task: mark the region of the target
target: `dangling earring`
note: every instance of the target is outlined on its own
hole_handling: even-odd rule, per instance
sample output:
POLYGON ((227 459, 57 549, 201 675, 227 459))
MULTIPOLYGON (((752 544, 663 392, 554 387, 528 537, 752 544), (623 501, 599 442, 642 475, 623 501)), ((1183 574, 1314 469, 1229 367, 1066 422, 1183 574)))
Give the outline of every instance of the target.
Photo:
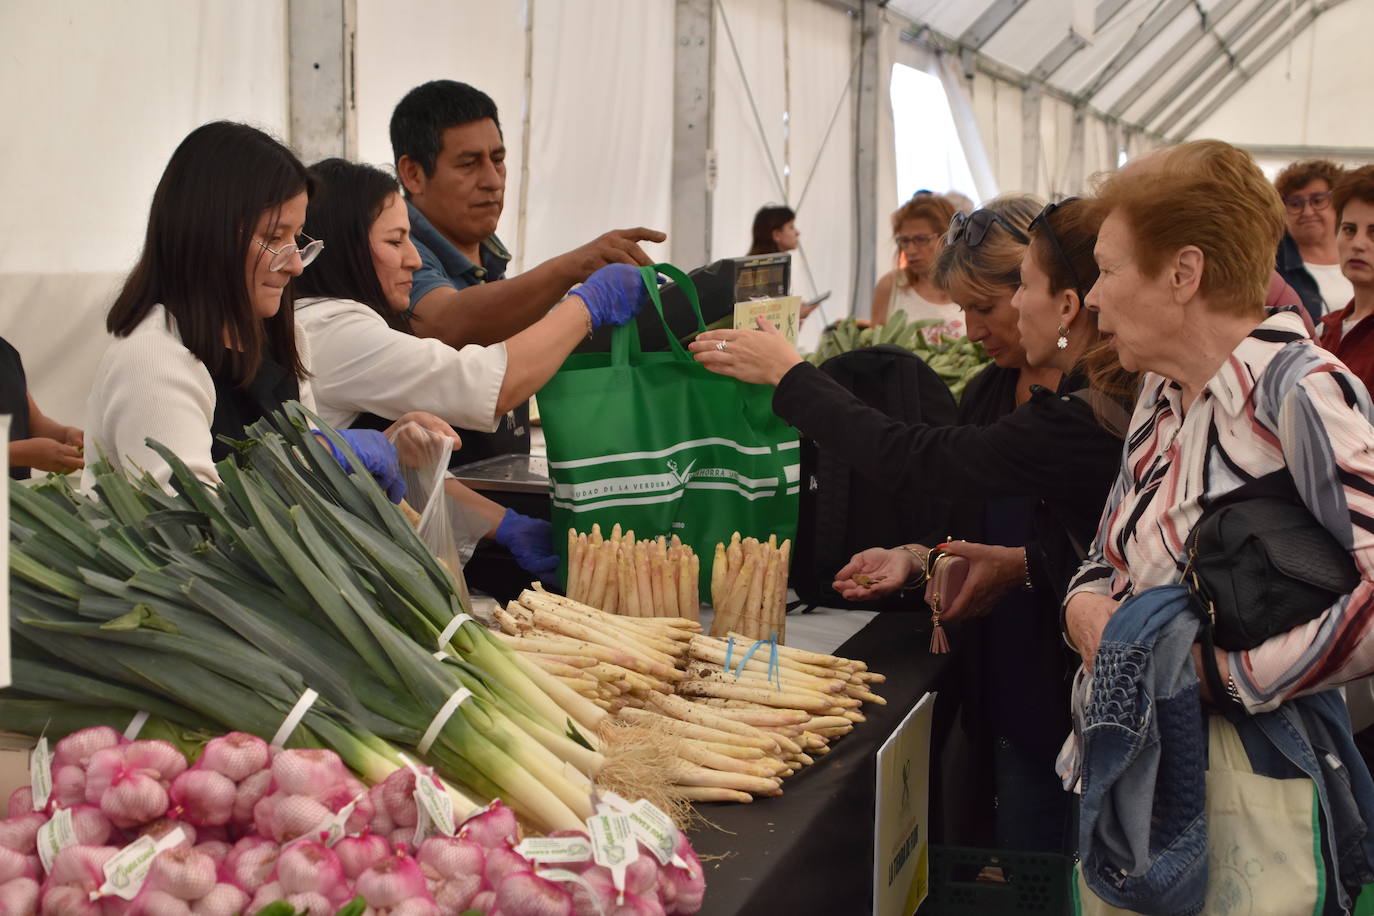
POLYGON ((1061 324, 1057 328, 1058 336, 1056 342, 1056 348, 1059 350, 1065 350, 1068 345, 1067 329, 1061 324))

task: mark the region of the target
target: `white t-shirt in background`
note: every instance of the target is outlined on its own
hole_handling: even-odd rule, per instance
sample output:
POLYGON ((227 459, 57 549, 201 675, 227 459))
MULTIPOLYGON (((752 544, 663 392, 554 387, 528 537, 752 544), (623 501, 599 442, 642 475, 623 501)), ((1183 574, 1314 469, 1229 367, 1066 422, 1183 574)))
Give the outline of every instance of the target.
POLYGON ((1353 287, 1348 279, 1343 275, 1339 264, 1325 265, 1304 262, 1304 267, 1316 281, 1325 304, 1323 315, 1343 309, 1353 299, 1353 287))

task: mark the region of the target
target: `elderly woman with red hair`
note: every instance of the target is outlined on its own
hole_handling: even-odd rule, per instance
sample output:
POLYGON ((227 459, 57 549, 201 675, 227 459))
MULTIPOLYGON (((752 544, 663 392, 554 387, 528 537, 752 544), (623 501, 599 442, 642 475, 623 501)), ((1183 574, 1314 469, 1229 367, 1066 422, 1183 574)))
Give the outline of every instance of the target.
MULTIPOLYGON (((1100 190, 1106 214, 1094 252, 1101 274, 1085 300, 1113 341, 1123 367, 1144 373, 1120 471, 1089 557, 1070 587, 1065 604, 1066 635, 1088 668, 1111 661, 1114 636, 1102 634, 1124 603, 1157 586, 1177 584, 1188 562, 1185 540, 1206 508, 1247 482, 1286 467, 1306 508, 1351 554, 1360 582, 1313 620, 1242 651, 1214 650, 1219 678, 1203 678, 1200 689, 1214 748, 1205 765, 1216 768, 1220 720, 1233 721, 1256 772, 1283 780, 1310 779, 1316 790, 1307 789, 1308 851, 1320 846, 1312 888, 1291 886, 1308 912, 1346 912, 1353 892, 1374 873, 1374 850, 1365 827, 1374 811, 1374 782, 1345 735, 1331 747, 1297 753, 1273 735, 1306 729, 1305 709, 1345 710, 1333 688, 1374 672, 1374 413, 1366 390, 1346 367, 1313 343, 1294 311, 1265 312, 1273 248, 1284 231, 1284 206, 1249 155, 1221 142, 1200 141, 1162 153, 1161 168, 1128 169, 1110 178, 1100 190)), ((1206 780, 1208 826, 1202 868, 1209 862, 1208 905, 1227 863, 1218 856, 1225 837, 1211 803, 1214 770, 1206 780)), ((1117 870, 1087 882, 1095 893, 1137 874, 1117 861, 1117 870)), ((1086 763, 1081 773, 1086 817, 1094 774, 1086 763)), ((1099 838, 1086 825, 1079 843, 1091 847, 1099 838)), ((1202 649, 1193 646, 1193 666, 1204 672, 1202 649)), ((1154 752, 1167 756, 1173 749, 1163 740, 1154 752)), ((1082 849, 1086 876, 1092 850, 1082 849)), ((1297 912, 1279 903, 1271 912, 1297 912)))

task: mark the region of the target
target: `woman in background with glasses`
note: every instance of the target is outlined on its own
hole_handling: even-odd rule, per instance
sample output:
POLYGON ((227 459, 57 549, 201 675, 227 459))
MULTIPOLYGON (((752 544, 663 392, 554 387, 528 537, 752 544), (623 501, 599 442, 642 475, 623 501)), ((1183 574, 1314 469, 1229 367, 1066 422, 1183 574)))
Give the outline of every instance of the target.
MULTIPOLYGON (((946 773, 985 783, 970 803, 984 810, 962 809, 951 786, 941 794, 950 817, 978 823, 941 841, 1026 850, 1070 851, 1069 799, 1054 772, 1054 758, 1069 726, 1067 679, 1073 660, 1059 634, 1059 603, 1092 538, 1120 457, 1122 431, 1134 393, 1134 377, 1122 371, 1081 300, 1098 276, 1092 253, 1099 219, 1091 202, 1072 201, 1040 210, 1035 198, 1011 195, 954 220, 933 276, 964 310, 970 338, 982 342, 995 362, 969 383, 960 404, 960 426, 942 427, 899 422, 865 405, 823 372, 801 360, 778 332, 725 330, 702 333, 691 347, 709 369, 750 382, 775 384, 774 410, 824 450, 895 489, 959 501, 952 531, 964 539, 941 547, 971 562, 968 583, 942 612, 941 621, 972 620, 950 637, 961 689, 942 693, 943 703, 958 695, 964 729, 975 749, 972 759, 946 762, 946 773), (990 820, 992 837, 976 831, 990 820)), ((926 545, 866 549, 836 574, 835 589, 850 601, 877 598, 923 582, 926 545)))
POLYGON ((1353 294, 1349 281, 1342 274, 1336 244, 1336 215, 1331 206, 1331 192, 1343 174, 1343 168, 1328 160, 1305 160, 1292 163, 1278 174, 1274 184, 1284 203, 1286 230, 1277 250, 1276 270, 1298 294, 1314 322, 1346 305, 1353 294))
POLYGON ((932 275, 943 245, 944 234, 957 210, 945 197, 927 192, 919 192, 892 214, 893 238, 897 248, 898 266, 880 278, 875 288, 872 306, 872 321, 876 324, 884 324, 893 313, 904 312, 911 321, 935 320, 940 323, 926 328, 924 332, 930 342, 937 343, 941 335, 961 338, 965 333, 964 318, 960 309, 934 281, 932 275))
MULTIPOLYGON (((94 459, 102 457, 129 473, 147 472, 167 487, 172 469, 145 443, 150 437, 174 452, 204 481, 218 480, 214 464, 232 451, 220 438, 244 439, 246 427, 293 399, 313 409, 308 349, 295 333, 290 283, 319 253, 324 243, 302 235, 311 180, 303 164, 283 145, 258 129, 232 122, 212 122, 191 131, 174 152, 153 196, 143 251, 107 316, 106 328, 114 337, 98 368, 89 400, 86 440, 94 459)), ((402 496, 394 449, 381 433, 361 430, 346 437, 366 469, 376 475, 395 500, 402 496)))

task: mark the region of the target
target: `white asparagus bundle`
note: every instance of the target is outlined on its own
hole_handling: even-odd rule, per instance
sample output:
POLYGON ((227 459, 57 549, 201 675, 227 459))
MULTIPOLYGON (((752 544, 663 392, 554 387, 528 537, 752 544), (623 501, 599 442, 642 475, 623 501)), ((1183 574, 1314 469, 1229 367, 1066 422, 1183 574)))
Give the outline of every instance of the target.
POLYGON ((780 546, 774 534, 765 543, 751 537, 742 538, 736 531, 728 544, 716 544, 711 577, 712 604, 716 612, 710 635, 719 636, 736 630, 746 639, 754 641, 776 637, 779 643, 785 642, 786 598, 791 542, 785 539, 780 546))
POLYGON ((603 537, 599 524, 593 524, 590 534, 568 530, 568 556, 567 597, 605 612, 636 618, 686 618, 694 621, 698 619, 700 606, 699 589, 700 562, 690 547, 674 535, 670 538, 637 539, 633 530, 622 532, 620 524, 613 525, 610 538, 603 537))

